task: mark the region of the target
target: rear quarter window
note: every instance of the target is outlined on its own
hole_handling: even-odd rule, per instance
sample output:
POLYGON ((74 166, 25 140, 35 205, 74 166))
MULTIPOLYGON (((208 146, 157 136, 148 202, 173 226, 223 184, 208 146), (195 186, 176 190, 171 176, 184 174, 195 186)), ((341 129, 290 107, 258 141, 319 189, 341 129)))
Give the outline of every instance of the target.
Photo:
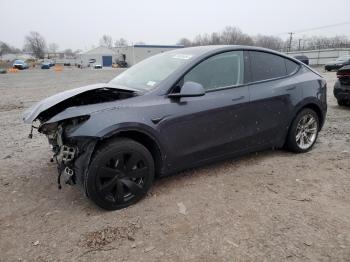
POLYGON ((251 68, 252 74, 252 79, 254 82, 282 77, 287 75, 285 59, 279 56, 272 54, 264 52, 254 51, 250 51, 251 68))
POLYGON ((273 79, 287 76, 292 74, 296 72, 300 65, 297 63, 284 57, 269 53, 265 52, 257 51, 250 51, 250 59, 252 79, 253 82, 273 79))
POLYGON ((284 59, 285 61, 286 67, 286 71, 287 75, 293 74, 294 73, 298 70, 299 66, 299 64, 295 63, 295 62, 288 59, 284 59))

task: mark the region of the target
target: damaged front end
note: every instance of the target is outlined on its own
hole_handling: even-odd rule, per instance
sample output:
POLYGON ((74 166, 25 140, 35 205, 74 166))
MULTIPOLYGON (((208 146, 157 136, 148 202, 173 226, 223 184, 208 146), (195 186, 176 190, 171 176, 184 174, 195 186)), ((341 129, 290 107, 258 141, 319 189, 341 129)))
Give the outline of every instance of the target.
POLYGON ((32 126, 29 137, 32 137, 33 128, 37 129, 39 133, 46 135, 52 148, 53 154, 51 161, 57 162, 58 174, 58 187, 61 188, 61 176, 67 185, 79 184, 84 187, 84 183, 92 154, 99 138, 92 134, 88 136, 77 136, 73 133, 84 124, 89 121, 91 114, 116 107, 114 102, 118 100, 122 100, 139 95, 135 90, 125 89, 108 86, 108 84, 97 84, 63 92, 43 100, 38 103, 24 113, 23 119, 25 123, 30 123, 32 126))
POLYGON ((82 124, 90 118, 86 115, 63 120, 63 121, 52 123, 44 123, 38 127, 38 131, 46 135, 48 139, 48 141, 52 148, 53 154, 51 161, 55 161, 57 163, 58 175, 58 187, 61 188, 61 177, 63 177, 66 184, 73 185, 77 183, 83 185, 85 176, 91 156, 95 146, 97 139, 91 138, 76 137, 72 138, 70 136, 71 133, 82 124))

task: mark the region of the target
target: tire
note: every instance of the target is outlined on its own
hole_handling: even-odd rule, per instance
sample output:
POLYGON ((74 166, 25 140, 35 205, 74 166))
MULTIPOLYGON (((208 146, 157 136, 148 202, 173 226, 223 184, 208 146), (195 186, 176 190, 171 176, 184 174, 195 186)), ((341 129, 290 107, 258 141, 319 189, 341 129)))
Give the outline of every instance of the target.
POLYGON ((319 120, 317 113, 313 109, 305 108, 300 111, 294 119, 290 128, 289 132, 287 136, 286 145, 289 150, 296 153, 301 153, 308 152, 314 145, 317 139, 320 125, 319 120))
POLYGON ((141 144, 131 139, 125 138, 118 138, 109 141, 96 150, 91 162, 88 172, 86 184, 86 191, 88 196, 95 204, 104 209, 109 210, 115 210, 127 207, 141 200, 146 194, 153 182, 155 171, 153 158, 150 152, 141 144))
POLYGON ((347 104, 346 101, 342 100, 337 100, 338 105, 341 106, 345 106, 347 104))

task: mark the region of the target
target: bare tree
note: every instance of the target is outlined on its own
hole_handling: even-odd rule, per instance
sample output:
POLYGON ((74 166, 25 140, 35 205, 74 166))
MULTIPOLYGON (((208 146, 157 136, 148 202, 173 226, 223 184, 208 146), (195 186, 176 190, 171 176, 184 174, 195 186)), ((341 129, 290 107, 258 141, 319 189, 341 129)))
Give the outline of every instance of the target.
POLYGON ((239 45, 252 45, 254 44, 253 40, 249 35, 245 34, 238 28, 236 27, 228 26, 222 31, 221 36, 221 40, 222 44, 239 45))
POLYGON ((220 35, 219 33, 213 32, 210 37, 210 44, 215 45, 219 45, 221 44, 220 35))
POLYGON ((281 38, 273 36, 260 35, 256 35, 258 36, 254 37, 254 45, 261 47, 267 48, 275 50, 282 50, 284 43, 284 42, 281 38))
POLYGON ((66 49, 65 51, 64 49, 64 54, 66 58, 71 58, 75 57, 75 55, 72 50, 73 49, 66 49))
POLYGON ((48 49, 51 53, 55 54, 57 52, 58 48, 58 44, 54 43, 50 43, 48 49))
POLYGON ((37 32, 34 31, 30 32, 30 34, 25 37, 25 49, 33 53, 34 56, 38 58, 44 58, 44 56, 46 49, 46 43, 45 39, 37 32))
POLYGON ((182 45, 186 47, 189 46, 193 45, 192 44, 192 43, 189 39, 185 38, 181 38, 177 43, 178 45, 182 45))
POLYGON ((103 35, 101 39, 100 40, 100 45, 108 48, 112 48, 113 46, 113 41, 111 36, 107 35, 103 35))
POLYGON ((0 56, 4 55, 5 54, 11 53, 11 47, 7 44, 5 42, 1 42, 0 40, 0 56))
POLYGON ((114 44, 116 46, 114 47, 126 46, 128 45, 128 41, 126 39, 122 38, 121 38, 117 40, 116 40, 114 44))
MULTIPOLYGON (((222 32, 214 32, 210 34, 198 34, 192 41, 186 38, 181 38, 177 43, 186 46, 211 45, 218 45, 222 44, 233 45, 253 45, 267 48, 280 51, 287 51, 287 47, 289 46, 289 42, 285 41, 281 38, 276 36, 263 35, 251 36, 242 32, 238 27, 226 26, 222 32)), ((304 36, 305 37, 299 38, 292 42, 291 50, 305 50, 327 48, 331 48, 350 47, 350 41, 348 37, 344 36, 329 37, 317 36, 308 37, 304 36)))

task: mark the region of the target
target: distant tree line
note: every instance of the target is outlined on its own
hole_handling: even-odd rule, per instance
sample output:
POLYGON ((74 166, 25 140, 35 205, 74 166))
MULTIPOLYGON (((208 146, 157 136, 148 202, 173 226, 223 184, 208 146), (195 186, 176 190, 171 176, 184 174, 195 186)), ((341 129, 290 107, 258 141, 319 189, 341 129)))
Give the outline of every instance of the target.
MULTIPOLYGON (((313 50, 331 48, 339 48, 346 47, 350 48, 350 41, 348 37, 344 36, 327 37, 323 36, 307 36, 299 37, 294 35, 292 41, 289 39, 284 40, 280 37, 260 34, 253 36, 247 34, 243 32, 237 27, 227 26, 222 31, 218 32, 199 34, 191 40, 187 38, 182 38, 176 43, 187 47, 191 46, 210 45, 243 45, 258 46, 284 52, 288 51, 305 50, 313 50)), ((32 53, 35 57, 40 59, 57 54, 59 47, 56 43, 47 44, 43 36, 38 33, 39 32, 31 31, 25 38, 25 43, 23 49, 21 50, 10 45, 0 40, 0 56, 11 53, 19 53, 23 51, 32 53)), ((120 38, 114 41, 112 37, 105 34, 100 40, 99 44, 108 48, 124 46, 128 46, 128 42, 125 38, 120 38)), ((69 48, 59 52, 60 58, 67 57, 74 57, 82 50, 73 50, 69 48)), ((133 44, 146 44, 141 41, 133 44)))
POLYGON ((0 56, 5 55, 3 54, 14 53, 20 53, 21 51, 21 50, 12 46, 11 46, 8 44, 4 42, 0 41, 0 56))
MULTIPOLYGON (((113 42, 113 38, 109 35, 106 35, 106 34, 102 36, 99 42, 99 45, 102 46, 109 48, 117 47, 128 46, 128 40, 127 40, 124 38, 120 38, 114 41, 113 42)), ((137 41, 139 42, 135 42, 134 44, 146 44, 142 41, 137 41)))
POLYGON ((25 36, 25 42, 24 46, 22 50, 18 48, 13 47, 6 43, 0 40, 0 56, 7 54, 15 54, 23 52, 28 52, 32 54, 35 58, 42 59, 46 57, 49 58, 54 55, 56 56, 58 52, 60 56, 58 57, 63 58, 64 56, 73 58, 82 50, 78 50, 80 49, 74 51, 69 48, 59 52, 59 48, 59 46, 55 43, 51 43, 47 45, 46 41, 43 36, 37 32, 33 31, 25 36))
POLYGON ((182 38, 176 43, 187 47, 190 46, 213 45, 244 45, 257 46, 285 52, 288 50, 307 50, 327 48, 350 47, 350 42, 349 38, 345 36, 327 37, 322 36, 302 37, 303 38, 294 37, 293 42, 288 39, 284 40, 280 37, 276 36, 264 35, 261 34, 254 36, 249 35, 243 32, 238 27, 226 26, 223 31, 218 32, 199 34, 191 40, 187 38, 182 38))

